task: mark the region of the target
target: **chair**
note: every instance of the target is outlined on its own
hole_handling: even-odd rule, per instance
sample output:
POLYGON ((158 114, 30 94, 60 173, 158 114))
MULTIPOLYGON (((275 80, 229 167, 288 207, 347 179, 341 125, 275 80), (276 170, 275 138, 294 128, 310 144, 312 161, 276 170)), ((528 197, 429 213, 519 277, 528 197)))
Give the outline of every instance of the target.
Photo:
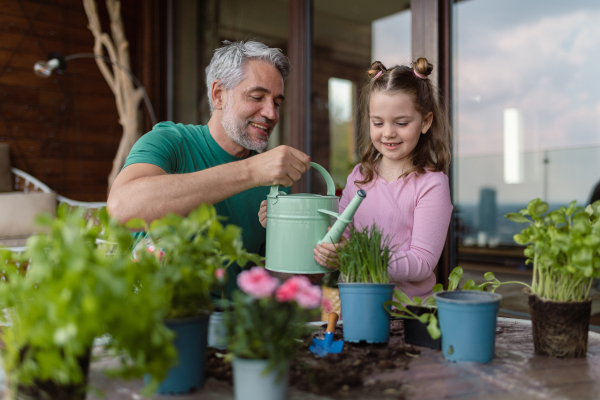
POLYGON ((86 209, 85 217, 89 219, 94 211, 106 206, 106 202, 86 202, 76 201, 57 194, 51 190, 48 186, 34 177, 19 169, 14 167, 10 169, 12 180, 13 191, 0 193, 0 245, 19 253, 25 250, 28 237, 40 231, 34 224, 34 216, 41 212, 49 212, 55 216, 56 208, 62 204, 66 204, 71 208, 82 207, 86 209))

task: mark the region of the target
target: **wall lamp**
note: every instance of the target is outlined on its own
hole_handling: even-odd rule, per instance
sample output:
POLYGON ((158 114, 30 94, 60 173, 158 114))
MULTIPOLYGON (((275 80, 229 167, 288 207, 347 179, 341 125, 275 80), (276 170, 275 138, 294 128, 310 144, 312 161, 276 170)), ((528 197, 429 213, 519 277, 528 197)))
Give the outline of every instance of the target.
POLYGON ((150 118, 152 122, 152 126, 156 125, 157 123, 153 108, 147 95, 144 87, 134 75, 131 71, 120 64, 112 60, 108 57, 91 53, 79 53, 70 55, 65 57, 59 53, 55 52, 51 52, 48 57, 47 61, 39 61, 34 64, 34 72, 36 76, 43 78, 48 78, 54 70, 59 73, 64 73, 66 69, 66 62, 78 58, 99 58, 123 70, 133 81, 137 87, 141 89, 144 101, 149 113, 150 118))

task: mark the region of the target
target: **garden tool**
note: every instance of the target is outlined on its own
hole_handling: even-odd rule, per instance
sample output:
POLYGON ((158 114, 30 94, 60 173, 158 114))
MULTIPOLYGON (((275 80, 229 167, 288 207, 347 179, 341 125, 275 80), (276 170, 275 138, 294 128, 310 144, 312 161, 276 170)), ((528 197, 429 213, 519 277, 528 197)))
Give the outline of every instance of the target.
POLYGON ((344 340, 333 341, 334 334, 337 321, 339 317, 337 313, 333 312, 329 314, 328 324, 324 338, 325 339, 319 339, 313 338, 313 344, 308 348, 311 352, 321 357, 331 354, 339 353, 343 350, 344 340))
POLYGON ((279 190, 279 186, 272 186, 267 198, 267 212, 266 257, 265 266, 267 270, 287 273, 302 274, 311 274, 328 273, 332 271, 321 266, 315 261, 313 252, 317 244, 322 242, 331 243, 337 243, 366 194, 365 190, 359 190, 342 214, 338 214, 339 206, 339 197, 335 196, 335 185, 327 170, 312 161, 310 166, 322 174, 327 184, 327 195, 320 195, 307 193, 289 194, 279 190))

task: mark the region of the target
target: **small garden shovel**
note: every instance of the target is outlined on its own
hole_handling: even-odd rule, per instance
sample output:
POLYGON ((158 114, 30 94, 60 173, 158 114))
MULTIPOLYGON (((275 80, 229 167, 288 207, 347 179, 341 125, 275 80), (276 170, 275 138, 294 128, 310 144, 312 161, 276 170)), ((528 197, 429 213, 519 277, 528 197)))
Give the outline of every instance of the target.
POLYGON ((313 338, 313 344, 308 348, 311 352, 321 357, 323 357, 331 353, 340 353, 343 348, 344 342, 340 340, 336 341, 333 341, 334 333, 337 321, 339 317, 337 313, 333 312, 329 314, 328 324, 324 338, 325 339, 319 339, 313 338))

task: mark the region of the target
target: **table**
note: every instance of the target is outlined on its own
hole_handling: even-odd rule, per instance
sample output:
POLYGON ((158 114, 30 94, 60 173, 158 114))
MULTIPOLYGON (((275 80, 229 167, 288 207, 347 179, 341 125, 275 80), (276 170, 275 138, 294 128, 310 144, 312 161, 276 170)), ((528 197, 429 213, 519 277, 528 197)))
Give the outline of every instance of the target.
MULTIPOLYGON (((409 400, 446 399, 494 400, 499 399, 546 399, 550 400, 569 399, 600 399, 600 334, 590 332, 587 358, 567 360, 535 356, 533 346, 530 321, 507 318, 498 318, 495 358, 490 364, 460 363, 450 363, 445 361, 440 351, 421 348, 421 354, 410 361, 409 370, 396 370, 372 376, 378 380, 400 380, 403 384, 400 393, 390 393, 391 398, 405 398, 409 400)), ((105 398, 93 393, 88 394, 87 400, 142 400, 139 390, 143 385, 141 379, 126 382, 109 378, 102 373, 102 369, 114 364, 115 360, 107 358, 92 363, 89 383, 105 391, 105 398)), ((165 396, 155 395, 151 399, 204 400, 233 400, 233 388, 225 382, 209 379, 202 390, 183 396, 165 396)), ((324 400, 332 398, 299 391, 291 388, 289 400, 304 399, 324 400)))

